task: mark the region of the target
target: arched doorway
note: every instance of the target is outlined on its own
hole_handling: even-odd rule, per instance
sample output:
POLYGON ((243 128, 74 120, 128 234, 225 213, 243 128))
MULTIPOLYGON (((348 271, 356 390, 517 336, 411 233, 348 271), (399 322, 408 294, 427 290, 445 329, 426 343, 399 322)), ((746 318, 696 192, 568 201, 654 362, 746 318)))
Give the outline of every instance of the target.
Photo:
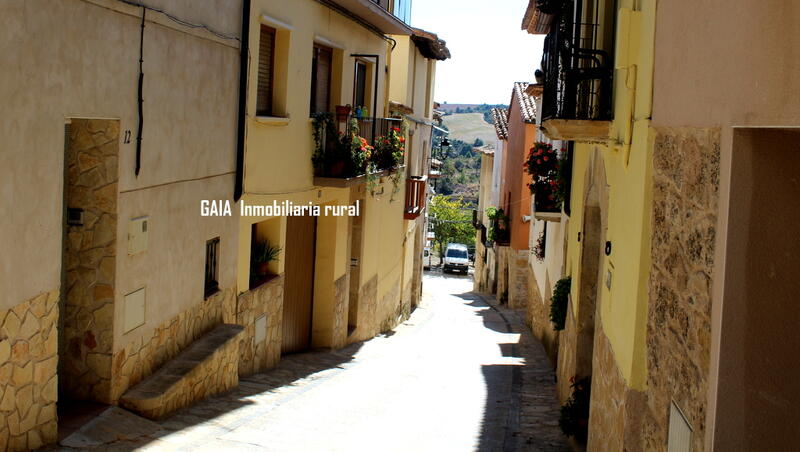
POLYGON ((578 297, 569 301, 565 330, 559 336, 558 375, 558 389, 561 400, 566 400, 572 393, 571 378, 579 379, 591 376, 594 346, 595 321, 597 310, 597 304, 601 275, 604 244, 606 239, 608 203, 608 188, 603 158, 599 150, 594 149, 584 175, 583 218, 578 234, 579 245, 581 250, 577 278, 573 276, 573 283, 578 285, 578 297))

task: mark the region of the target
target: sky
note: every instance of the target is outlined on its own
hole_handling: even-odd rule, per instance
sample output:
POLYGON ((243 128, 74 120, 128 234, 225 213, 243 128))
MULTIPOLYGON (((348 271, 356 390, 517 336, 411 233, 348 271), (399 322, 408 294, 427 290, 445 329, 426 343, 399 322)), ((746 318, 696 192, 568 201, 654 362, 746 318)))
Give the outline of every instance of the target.
POLYGON ((532 81, 534 71, 539 65, 544 37, 531 35, 521 29, 521 22, 529 0, 413 0, 411 22, 412 26, 435 33, 446 42, 453 58, 437 64, 435 101, 445 103, 509 104, 514 81, 532 81))

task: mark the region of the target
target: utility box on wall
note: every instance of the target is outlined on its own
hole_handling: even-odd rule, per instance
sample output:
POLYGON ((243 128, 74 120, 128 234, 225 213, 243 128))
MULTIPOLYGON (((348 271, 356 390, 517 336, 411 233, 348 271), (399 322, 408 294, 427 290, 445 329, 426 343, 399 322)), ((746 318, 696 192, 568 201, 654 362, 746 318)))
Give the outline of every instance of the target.
POLYGON ((131 255, 137 254, 147 250, 148 242, 148 217, 146 216, 131 219, 129 224, 128 243, 128 254, 131 255))
POLYGON ((145 289, 144 287, 126 295, 125 295, 123 303, 123 333, 126 333, 144 324, 145 320, 146 299, 145 294, 145 289))

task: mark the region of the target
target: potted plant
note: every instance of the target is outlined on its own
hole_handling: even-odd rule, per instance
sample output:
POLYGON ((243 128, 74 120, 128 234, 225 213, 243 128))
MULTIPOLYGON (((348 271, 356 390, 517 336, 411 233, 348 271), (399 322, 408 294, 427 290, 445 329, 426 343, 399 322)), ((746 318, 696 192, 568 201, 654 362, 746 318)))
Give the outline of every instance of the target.
POLYGON ((257 240, 254 244, 251 250, 251 273, 260 278, 270 275, 269 268, 269 264, 274 261, 277 261, 281 250, 280 246, 273 245, 266 241, 261 242, 257 240))
POLYGON ((553 324, 556 331, 564 330, 566 321, 569 295, 571 288, 571 277, 566 277, 559 280, 555 285, 551 300, 550 313, 550 319, 553 324))
POLYGON ((534 255, 539 262, 543 262, 545 258, 546 242, 546 237, 544 232, 539 234, 537 239, 536 244, 533 250, 534 255))
POLYGON ((336 118, 338 122, 345 122, 349 116, 353 108, 348 104, 343 106, 339 105, 335 106, 336 118))
POLYGON ((570 380, 573 392, 571 396, 561 408, 560 412, 559 425, 563 433, 568 437, 573 437, 580 443, 585 444, 588 437, 588 426, 590 406, 591 377, 587 377, 579 379, 574 375, 570 380))
POLYGON ((536 142, 530 150, 524 165, 527 173, 531 176, 530 190, 534 197, 534 207, 535 213, 547 213, 558 214, 561 210, 561 204, 559 200, 564 198, 558 196, 560 180, 559 176, 560 162, 557 151, 553 149, 551 144, 543 142, 536 142))
POLYGON ((331 114, 324 113, 313 116, 313 132, 315 148, 312 158, 312 163, 315 169, 315 175, 323 177, 351 177, 360 175, 365 173, 372 153, 372 148, 363 137, 359 136, 358 122, 354 119, 349 120, 345 132, 339 132, 331 114))
POLYGON ((486 211, 487 216, 490 220, 490 227, 487 236, 488 239, 493 242, 497 242, 502 244, 507 242, 509 238, 508 229, 509 217, 504 213, 503 209, 499 209, 494 207, 489 207, 486 211))

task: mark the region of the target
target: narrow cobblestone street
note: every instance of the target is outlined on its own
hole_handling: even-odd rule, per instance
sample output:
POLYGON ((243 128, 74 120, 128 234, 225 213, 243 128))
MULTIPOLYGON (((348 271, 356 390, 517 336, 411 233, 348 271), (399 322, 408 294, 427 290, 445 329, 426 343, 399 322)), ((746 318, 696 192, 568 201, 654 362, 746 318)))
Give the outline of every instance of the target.
POLYGON ((557 426, 558 411, 553 374, 541 345, 533 339, 518 313, 487 303, 493 301, 471 292, 471 278, 432 273, 425 276, 423 302, 408 321, 389 334, 333 352, 315 352, 286 356, 275 370, 243 379, 235 391, 200 402, 156 424, 113 408, 62 442, 62 450, 128 450, 215 451, 229 450, 288 451, 550 451, 569 450, 557 426))

